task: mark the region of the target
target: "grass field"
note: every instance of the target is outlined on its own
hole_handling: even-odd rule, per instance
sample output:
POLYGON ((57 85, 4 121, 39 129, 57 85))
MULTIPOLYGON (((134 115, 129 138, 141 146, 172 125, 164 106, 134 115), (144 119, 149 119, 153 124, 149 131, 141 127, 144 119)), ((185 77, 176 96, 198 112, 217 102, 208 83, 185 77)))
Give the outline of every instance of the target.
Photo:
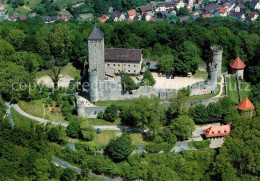
POLYGON ((226 79, 227 83, 228 91, 228 96, 233 102, 237 104, 239 103, 239 99, 237 87, 236 80, 235 78, 228 78, 226 79))
POLYGON ((31 115, 49 120, 57 122, 66 123, 67 123, 64 116, 62 115, 61 110, 57 107, 53 106, 53 108, 47 107, 46 108, 43 104, 43 99, 39 100, 37 100, 29 102, 21 101, 18 102, 18 104, 23 111, 31 115))
POLYGON ((204 71, 201 71, 197 70, 195 74, 191 76, 194 78, 203 78, 205 81, 208 77, 208 72, 204 71))
POLYGON ((251 90, 251 86, 246 82, 242 82, 241 85, 241 99, 243 100, 247 97, 249 96, 251 90))
MULTIPOLYGON (((66 74, 73 78, 77 77, 80 78, 80 74, 81 70, 77 69, 70 63, 67 64, 67 65, 62 68, 61 73, 61 74, 65 75, 63 74, 66 74)), ((44 76, 48 76, 48 74, 49 70, 44 70, 46 71, 39 72, 37 76, 37 78, 44 77, 44 76)))
POLYGON ((16 127, 23 129, 28 129, 26 130, 30 129, 31 122, 33 122, 35 124, 39 123, 35 121, 21 115, 13 108, 11 108, 11 112, 13 119, 14 122, 16 127))

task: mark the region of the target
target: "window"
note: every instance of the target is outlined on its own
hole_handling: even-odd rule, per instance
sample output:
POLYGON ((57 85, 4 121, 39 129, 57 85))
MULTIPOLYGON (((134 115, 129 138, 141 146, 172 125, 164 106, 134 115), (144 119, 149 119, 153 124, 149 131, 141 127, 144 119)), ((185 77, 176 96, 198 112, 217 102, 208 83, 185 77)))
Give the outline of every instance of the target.
POLYGON ((117 71, 120 72, 120 70, 117 71))
POLYGON ((212 131, 212 134, 214 134, 214 131, 212 131))
POLYGON ((118 64, 118 68, 120 65, 121 64, 118 64))
POLYGON ((110 64, 107 64, 107 66, 110 66, 110 64))
POLYGON ((115 63, 114 66, 116 66, 115 63))
POLYGON ((218 132, 219 133, 221 133, 220 129, 218 132))
POLYGON ((136 67, 136 65, 133 66, 136 67))
POLYGON ((128 67, 130 67, 130 64, 128 64, 128 67))
POLYGON ((130 72, 130 70, 127 71, 130 72))
POLYGON ((136 70, 133 71, 136 73, 136 70))

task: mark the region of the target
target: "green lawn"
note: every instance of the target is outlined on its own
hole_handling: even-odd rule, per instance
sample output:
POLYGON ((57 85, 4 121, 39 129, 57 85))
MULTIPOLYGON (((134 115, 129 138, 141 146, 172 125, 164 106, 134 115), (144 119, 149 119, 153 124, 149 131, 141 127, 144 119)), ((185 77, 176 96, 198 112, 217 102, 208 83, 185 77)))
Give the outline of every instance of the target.
POLYGON ((17 112, 14 108, 11 108, 11 111, 12 117, 16 127, 19 128, 24 129, 28 129, 26 130, 30 129, 31 122, 33 122, 33 124, 37 124, 38 122, 35 121, 23 116, 17 112))
POLYGON ((241 85, 241 99, 243 100, 247 97, 248 97, 251 90, 251 86, 246 82, 242 82, 241 85))
MULTIPOLYGON (((67 65, 62 68, 61 73, 61 74, 65 75, 63 74, 66 74, 73 78, 78 77, 78 78, 82 77, 80 75, 81 70, 80 69, 76 69, 71 63, 68 63, 67 65)), ((44 70, 46 71, 42 71, 38 73, 37 78, 44 77, 44 76, 48 76, 48 74, 49 70, 44 70)))
POLYGON ((237 104, 239 103, 239 99, 237 87, 236 80, 235 78, 228 78, 226 79, 227 83, 228 91, 228 96, 233 102, 237 104))
POLYGON ((205 81, 208 77, 208 72, 204 71, 197 70, 195 74, 191 76, 194 78, 203 78, 205 81))
POLYGON ((216 94, 206 94, 202 95, 192 96, 188 98, 189 101, 194 100, 202 100, 211 98, 217 95, 220 91, 220 85, 217 85, 217 88, 218 90, 216 94))
POLYGON ((131 100, 116 100, 104 101, 100 101, 96 102, 96 104, 94 105, 101 106, 111 106, 109 105, 114 104, 118 106, 128 106, 133 104, 133 99, 131 100))
POLYGON ((68 123, 67 122, 61 112, 61 110, 57 107, 53 106, 53 108, 49 107, 45 107, 43 104, 43 99, 39 100, 37 100, 29 102, 21 101, 18 102, 18 104, 23 111, 31 115, 42 118, 52 121, 64 123, 68 123))

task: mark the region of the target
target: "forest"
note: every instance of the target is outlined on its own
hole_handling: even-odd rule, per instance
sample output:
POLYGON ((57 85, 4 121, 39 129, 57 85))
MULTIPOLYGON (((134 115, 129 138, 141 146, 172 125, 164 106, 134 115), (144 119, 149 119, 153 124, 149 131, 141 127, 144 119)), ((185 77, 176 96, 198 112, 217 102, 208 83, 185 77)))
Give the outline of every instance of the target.
POLYGON ((83 71, 80 75, 84 75, 88 55, 87 38, 95 24, 90 23, 68 22, 69 23, 59 22, 47 25, 37 16, 24 22, 4 22, 0 24, 0 91, 1 95, 0 104, 0 178, 4 180, 86 180, 89 171, 111 177, 119 176, 131 180, 141 179, 146 180, 215 180, 259 180, 260 162, 259 154, 260 144, 259 140, 260 106, 260 69, 259 62, 260 42, 259 21, 245 23, 231 19, 214 18, 198 21, 173 24, 163 21, 154 23, 141 21, 129 23, 123 22, 97 25, 105 34, 105 46, 110 47, 143 49, 143 57, 158 60, 161 72, 167 72, 170 64, 171 71, 178 75, 185 75, 189 72, 195 72, 200 61, 211 62, 210 46, 215 44, 223 46, 223 71, 229 70, 229 63, 239 56, 246 64, 245 79, 252 84, 250 99, 256 108, 251 118, 237 111, 234 104, 225 98, 217 103, 206 106, 199 105, 189 109, 183 105, 188 95, 184 89, 177 98, 170 100, 170 105, 167 110, 163 108, 156 97, 150 99, 143 97, 137 99, 128 107, 110 105, 101 116, 109 121, 113 122, 118 116, 128 125, 138 126, 152 130, 145 136, 152 142, 145 147, 149 153, 138 155, 129 155, 133 149, 133 142, 127 133, 116 139, 111 140, 105 149, 105 155, 94 155, 96 148, 92 145, 75 145, 79 151, 75 152, 68 148, 60 149, 53 149, 53 143, 64 146, 64 136, 92 141, 94 132, 91 128, 81 128, 79 124, 80 120, 74 115, 75 110, 71 103, 74 101, 70 98, 63 98, 56 92, 52 94, 46 104, 52 104, 52 100, 59 103, 63 114, 69 122, 69 126, 65 129, 49 125, 36 125, 32 123, 28 129, 12 128, 5 116, 5 101, 16 102, 20 100, 29 101, 40 99, 49 95, 50 89, 44 89, 43 93, 38 90, 32 92, 26 89, 22 91, 13 86, 13 82, 28 84, 36 81, 36 76, 39 71, 50 69, 50 65, 54 62, 57 67, 65 65, 69 62, 83 71), (226 138, 224 145, 219 149, 212 149, 208 148, 195 151, 185 151, 177 154, 169 153, 169 147, 180 141, 187 139, 195 124, 211 118, 221 119, 225 123, 232 122, 232 134, 226 138), (78 175, 70 170, 55 167, 51 162, 51 158, 54 155, 81 168, 84 174, 78 175), (157 154, 158 150, 164 148, 165 154, 157 154))

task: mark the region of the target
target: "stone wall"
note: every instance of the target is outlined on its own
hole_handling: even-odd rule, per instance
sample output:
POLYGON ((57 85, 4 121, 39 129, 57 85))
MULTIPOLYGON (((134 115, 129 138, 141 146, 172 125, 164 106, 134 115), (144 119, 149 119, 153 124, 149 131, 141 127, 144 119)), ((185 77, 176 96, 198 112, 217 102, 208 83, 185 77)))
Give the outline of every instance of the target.
POLYGON ((225 96, 221 96, 219 97, 213 98, 201 100, 197 100, 189 101, 187 103, 189 107, 191 107, 198 104, 202 104, 207 106, 209 103, 218 102, 219 100, 220 99, 224 97, 227 97, 225 96))
POLYGON ((85 107, 85 117, 90 118, 97 118, 97 114, 100 112, 104 112, 106 108, 107 107, 92 106, 94 107, 85 107))

